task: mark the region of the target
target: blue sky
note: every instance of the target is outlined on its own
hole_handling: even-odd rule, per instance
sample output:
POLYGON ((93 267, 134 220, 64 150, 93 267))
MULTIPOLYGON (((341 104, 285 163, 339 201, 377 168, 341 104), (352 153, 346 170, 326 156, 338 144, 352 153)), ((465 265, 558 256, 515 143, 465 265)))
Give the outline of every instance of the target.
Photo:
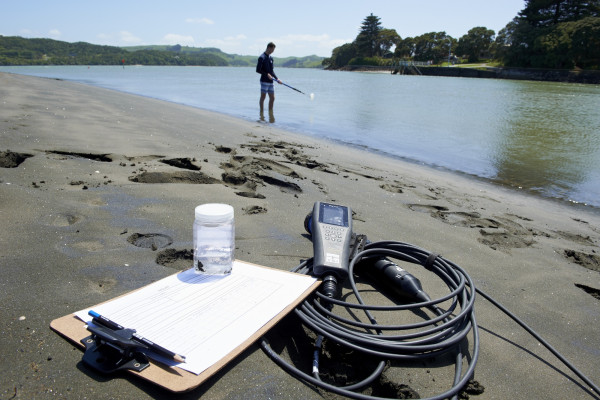
POLYGON ((4 2, 0 16, 0 35, 50 38, 70 42, 82 41, 97 44, 121 46, 160 44, 178 44, 199 47, 216 47, 227 53, 246 55, 259 55, 270 40, 278 45, 274 56, 278 57, 315 55, 329 57, 333 48, 354 40, 364 19, 372 13, 380 18, 383 27, 393 29, 402 37, 412 37, 434 31, 443 31, 457 39, 476 26, 483 26, 496 32, 506 26, 525 6, 524 0, 436 0, 424 1, 408 0, 368 1, 342 0, 299 0, 292 2, 273 2, 272 6, 264 2, 216 0, 128 1, 103 0, 94 2, 85 0, 9 0, 4 2))

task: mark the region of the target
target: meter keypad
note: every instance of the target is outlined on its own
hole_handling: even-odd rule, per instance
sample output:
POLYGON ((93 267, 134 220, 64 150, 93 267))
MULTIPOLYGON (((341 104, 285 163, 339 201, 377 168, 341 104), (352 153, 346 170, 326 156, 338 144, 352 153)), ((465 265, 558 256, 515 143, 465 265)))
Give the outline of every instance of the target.
POLYGON ((323 226, 324 230, 323 235, 324 235, 324 239, 331 242, 340 243, 342 242, 343 235, 344 231, 348 228, 324 224, 323 226))

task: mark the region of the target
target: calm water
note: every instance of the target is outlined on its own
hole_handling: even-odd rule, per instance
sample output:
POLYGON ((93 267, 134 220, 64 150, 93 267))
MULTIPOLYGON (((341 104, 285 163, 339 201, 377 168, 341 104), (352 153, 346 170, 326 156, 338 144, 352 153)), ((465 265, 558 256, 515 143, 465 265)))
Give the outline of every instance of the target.
MULTIPOLYGON (((276 84, 275 123, 279 127, 318 137, 323 137, 367 148, 380 153, 483 178, 551 198, 600 207, 600 86, 540 82, 414 76, 279 68, 275 71, 283 81, 303 91, 305 95, 276 84)), ((71 80, 207 109, 250 120, 258 120, 259 77, 252 68, 202 67, 95 67, 0 67, 1 71, 71 80)), ((366 152, 365 158, 378 155, 366 152)))

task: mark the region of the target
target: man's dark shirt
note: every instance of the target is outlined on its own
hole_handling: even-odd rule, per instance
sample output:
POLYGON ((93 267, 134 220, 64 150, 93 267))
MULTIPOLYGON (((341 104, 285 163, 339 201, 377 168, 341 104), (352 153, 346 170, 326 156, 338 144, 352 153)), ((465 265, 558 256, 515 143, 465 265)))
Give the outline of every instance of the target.
POLYGON ((265 53, 263 53, 258 59, 256 70, 256 72, 261 74, 260 82, 264 82, 271 83, 274 81, 268 78, 268 73, 277 80, 277 77, 274 72, 273 65, 273 58, 265 53))

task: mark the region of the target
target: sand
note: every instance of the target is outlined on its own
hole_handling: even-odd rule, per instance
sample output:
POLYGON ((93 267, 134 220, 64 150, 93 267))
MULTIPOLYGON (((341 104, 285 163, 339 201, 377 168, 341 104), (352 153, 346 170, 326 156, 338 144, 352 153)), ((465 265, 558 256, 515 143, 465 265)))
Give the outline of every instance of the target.
MULTIPOLYGON (((407 242, 440 254, 464 268, 479 287, 515 312, 596 383, 600 382, 600 337, 598 330, 600 311, 600 215, 593 210, 542 199, 463 176, 388 158, 370 152, 279 130, 276 125, 246 121, 189 107, 69 82, 0 73, 0 214, 2 218, 0 269, 1 326, 0 399, 90 398, 99 399, 161 398, 254 399, 336 398, 305 385, 281 370, 255 345, 198 389, 179 397, 125 374, 112 379, 100 376, 81 363, 81 351, 48 328, 52 320, 122 294, 191 266, 193 207, 206 202, 231 203, 236 213, 236 258, 286 271, 312 255, 312 246, 303 229, 303 220, 316 200, 346 204, 354 209, 354 231, 366 234, 373 241, 388 239, 407 242)), ((479 296, 475 308, 481 335, 481 354, 473 379, 484 392, 469 397, 479 399, 538 398, 591 398, 574 374, 530 336, 479 296)), ((448 388, 452 367, 424 364, 392 368, 386 375, 395 385, 425 398, 448 388)), ((436 287, 435 278, 416 267, 412 271, 426 287, 436 287)), ((275 337, 284 337, 289 326, 284 323, 273 332, 275 337)), ((295 337, 304 336, 302 332, 288 332, 295 337)))

